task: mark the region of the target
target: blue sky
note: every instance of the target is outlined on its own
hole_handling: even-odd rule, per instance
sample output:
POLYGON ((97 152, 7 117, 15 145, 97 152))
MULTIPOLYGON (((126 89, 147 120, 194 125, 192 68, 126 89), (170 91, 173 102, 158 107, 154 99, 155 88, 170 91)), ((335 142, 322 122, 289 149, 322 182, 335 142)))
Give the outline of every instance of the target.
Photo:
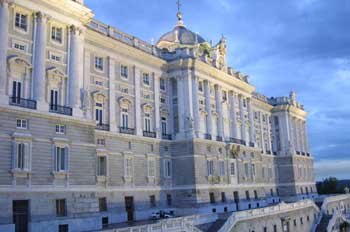
MULTIPOLYGON (((315 160, 316 177, 320 179, 331 175, 340 178, 350 178, 350 34, 349 30, 350 14, 350 0, 344 0, 195 0, 183 0, 182 9, 185 24, 193 31, 198 33, 209 41, 217 42, 223 33, 228 41, 228 62, 233 68, 249 75, 251 83, 256 86, 259 92, 269 96, 277 96, 288 95, 291 90, 296 91, 298 99, 305 107, 309 113, 308 122, 309 141, 315 160)), ((175 16, 177 11, 176 0, 129 0, 125 1, 117 0, 85 0, 87 6, 93 10, 97 19, 147 41, 157 41, 160 36, 173 28, 176 22, 175 16)))

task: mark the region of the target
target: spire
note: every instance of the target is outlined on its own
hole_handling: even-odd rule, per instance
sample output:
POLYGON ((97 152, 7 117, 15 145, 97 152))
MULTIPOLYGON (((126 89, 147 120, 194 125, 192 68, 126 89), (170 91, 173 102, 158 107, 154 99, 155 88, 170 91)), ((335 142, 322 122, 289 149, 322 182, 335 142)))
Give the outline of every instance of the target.
POLYGON ((182 21, 182 17, 181 8, 182 4, 180 0, 177 0, 178 11, 177 16, 178 20, 181 21, 182 21))

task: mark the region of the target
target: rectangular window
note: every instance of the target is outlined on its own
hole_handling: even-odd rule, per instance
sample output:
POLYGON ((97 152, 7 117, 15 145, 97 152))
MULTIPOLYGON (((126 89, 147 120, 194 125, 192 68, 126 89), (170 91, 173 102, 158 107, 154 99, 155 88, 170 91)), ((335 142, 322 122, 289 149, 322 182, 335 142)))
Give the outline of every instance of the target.
POLYGON ((22 143, 18 143, 17 146, 17 157, 16 167, 15 167, 16 169, 25 170, 27 168, 26 161, 26 144, 22 143))
POLYGON ((226 197, 225 192, 221 192, 221 199, 222 203, 226 202, 226 197))
POLYGON ((67 216, 66 201, 66 199, 57 199, 56 202, 56 216, 58 217, 62 217, 67 216))
POLYGON ((122 111, 122 128, 128 128, 129 124, 128 123, 128 109, 123 108, 122 111))
POLYGON ((219 176, 225 176, 225 161, 219 161, 219 176))
POLYGON ((102 125, 103 123, 103 104, 101 103, 96 103, 95 110, 95 119, 97 123, 98 124, 102 125))
POLYGON ((167 119, 164 117, 162 117, 161 125, 162 135, 166 135, 167 133, 167 119))
POLYGON ((56 125, 56 134, 65 134, 66 130, 66 129, 65 125, 56 125))
POLYGON ((256 174, 256 168, 255 164, 251 164, 252 177, 255 178, 256 174))
POLYGON ((254 190, 254 197, 257 201, 258 197, 258 194, 256 190, 254 190))
POLYGON ((150 198, 150 206, 151 208, 155 208, 156 206, 156 200, 155 195, 151 195, 150 198))
POLYGON ((168 206, 172 206, 172 195, 171 194, 167 194, 167 204, 168 206))
POLYGON ((28 121, 23 119, 17 119, 16 126, 18 129, 28 129, 28 121))
POLYGON ((98 168, 97 172, 98 171, 97 175, 100 176, 107 176, 107 157, 105 156, 102 156, 98 157, 98 168))
POLYGON ((303 225, 303 219, 304 218, 300 217, 300 224, 303 225))
POLYGON ((155 173, 156 167, 155 159, 149 159, 148 162, 148 176, 151 177, 155 177, 155 173))
POLYGON ((214 161, 212 160, 207 160, 207 172, 208 176, 213 176, 214 174, 214 161))
POLYGON ((67 165, 68 167, 68 149, 66 146, 65 148, 61 147, 55 147, 55 159, 54 157, 55 163, 55 171, 58 172, 67 172, 68 170, 67 165))
POLYGON ((22 83, 17 81, 13 81, 12 90, 12 102, 17 103, 19 103, 21 99, 22 90, 21 85, 22 87, 22 83))
POLYGON ((226 91, 222 91, 222 99, 223 101, 227 101, 227 92, 226 91))
POLYGON ((203 92, 203 83, 201 80, 198 84, 198 88, 199 92, 203 92))
POLYGON ((235 164, 236 163, 232 162, 230 164, 230 175, 233 176, 235 175, 235 164))
POLYGON ((125 158, 124 165, 125 163, 125 170, 124 170, 126 178, 127 177, 132 177, 133 175, 133 169, 132 158, 125 158))
POLYGON ((151 120, 149 116, 151 115, 147 114, 146 113, 144 120, 144 131, 149 132, 151 132, 151 120))
POLYGON ((106 212, 107 210, 107 199, 104 197, 100 198, 99 199, 99 211, 102 212, 106 212))
POLYGON ((162 97, 161 96, 160 101, 163 105, 164 104, 166 103, 166 99, 162 97))
POLYGON ((58 228, 58 232, 69 232, 69 229, 68 224, 61 224, 63 225, 59 225, 58 228))
POLYGON ((246 193, 246 200, 250 200, 250 196, 249 191, 244 192, 246 193))
POLYGON ((172 164, 171 160, 164 160, 164 174, 165 178, 171 178, 172 176, 172 164))
POLYGON ((209 195, 210 199, 210 203, 213 204, 215 204, 215 196, 213 192, 210 192, 209 195))
POLYGON ((13 49, 14 48, 21 51, 26 51, 26 46, 22 44, 18 43, 14 43, 13 45, 13 49))
POLYGON ((245 177, 249 177, 249 163, 245 163, 244 165, 244 169, 245 177))
POLYGON ((95 57, 95 69, 101 71, 103 71, 103 58, 101 57, 95 57))
POLYGON ((128 94, 129 93, 128 88, 122 88, 121 91, 123 93, 128 94))
POLYGON ((150 77, 148 73, 144 73, 143 76, 143 84, 147 86, 151 85, 150 84, 150 77))
POLYGON ((62 43, 62 41, 63 29, 55 26, 54 25, 51 29, 51 39, 56 42, 61 43, 62 43))
POLYGON ((105 139, 98 138, 97 141, 97 145, 102 145, 103 147, 106 143, 105 139))
POLYGON ((28 16, 24 14, 18 13, 16 13, 15 22, 15 26, 20 29, 26 31, 27 31, 27 28, 28 16))
POLYGON ((62 61, 62 57, 58 55, 52 54, 51 53, 50 58, 51 60, 57 62, 61 63, 60 62, 62 61))
POLYGON ((166 90, 166 83, 165 79, 161 78, 160 81, 160 89, 164 91, 166 90))
POLYGON ((121 71, 120 69, 121 74, 121 78, 122 77, 126 79, 128 79, 128 66, 122 65, 121 66, 121 71))

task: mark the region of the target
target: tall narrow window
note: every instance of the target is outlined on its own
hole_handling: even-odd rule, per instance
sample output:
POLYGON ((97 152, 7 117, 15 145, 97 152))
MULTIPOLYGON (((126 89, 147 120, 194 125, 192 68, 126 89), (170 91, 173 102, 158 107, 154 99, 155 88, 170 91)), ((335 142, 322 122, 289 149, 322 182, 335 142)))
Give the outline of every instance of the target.
POLYGON ((98 159, 98 168, 97 172, 98 171, 97 175, 100 176, 107 176, 107 157, 105 156, 99 156, 98 159))
POLYGON ((68 148, 66 147, 55 147, 55 158, 54 156, 55 164, 55 172, 67 172, 68 170, 68 148))
POLYGON ((161 78, 160 81, 160 89, 164 91, 166 90, 166 83, 165 79, 161 78))
POLYGON ((225 176, 225 162, 223 161, 219 161, 219 176, 225 176))
POLYGON ((128 66, 122 65, 121 66, 121 76, 126 79, 128 78, 128 66))
POLYGON ((156 207, 156 200, 155 195, 151 195, 150 198, 150 207, 152 208, 156 207))
POLYGON ((15 103, 19 104, 21 99, 22 87, 22 86, 21 82, 15 81, 13 81, 12 90, 12 102, 15 103))
POLYGON ((132 167, 133 169, 132 162, 132 158, 125 158, 124 165, 125 165, 124 168, 125 176, 127 177, 131 177, 133 176, 132 172, 133 174, 132 167))
POLYGON ((155 159, 149 159, 148 162, 148 176, 151 177, 155 177, 155 173, 156 167, 155 159))
POLYGON ((244 192, 246 193, 246 200, 250 200, 250 196, 249 191, 244 192))
POLYGON ((15 26, 20 29, 26 31, 27 31, 28 16, 24 14, 18 13, 16 13, 15 22, 15 26))
POLYGON ((61 43, 62 43, 62 38, 63 32, 62 34, 63 29, 58 27, 53 26, 51 29, 51 39, 56 42, 61 43))
POLYGON ((167 178, 171 178, 172 176, 172 165, 171 160, 164 160, 164 176, 167 178))
POLYGON ((149 132, 151 132, 151 123, 150 114, 146 113, 144 119, 144 131, 149 132))
POLYGON ((57 110, 59 103, 59 99, 58 90, 51 90, 50 93, 50 106, 51 110, 57 110))
POLYGON ((95 57, 95 69, 101 71, 103 71, 103 58, 101 57, 95 57))
POLYGON ((26 165, 25 164, 26 158, 25 145, 24 143, 20 143, 18 144, 17 145, 17 159, 16 168, 22 170, 24 170, 26 165))
POLYGON ((172 195, 171 194, 167 194, 167 204, 168 206, 172 206, 172 195))
POLYGON ((102 125, 103 123, 103 104, 101 103, 96 103, 95 108, 95 119, 97 123, 97 124, 102 125))
POLYGON ((244 165, 245 177, 249 177, 249 163, 245 163, 244 165))
POLYGON ((106 212, 107 210, 107 201, 106 197, 101 197, 103 198, 99 198, 99 211, 102 212, 106 212))
POLYGON ((57 199, 56 202, 56 216, 60 217, 67 216, 66 201, 66 199, 57 199))
POLYGON ((128 114, 128 109, 124 108, 122 109, 122 113, 121 117, 122 115, 121 119, 122 117, 122 123, 121 121, 122 128, 128 128, 129 126, 129 122, 128 117, 129 119, 128 114))
POLYGON ((167 135, 167 119, 164 117, 162 117, 161 124, 162 135, 167 135))
POLYGON ((151 85, 150 84, 150 77, 148 73, 144 73, 143 76, 143 84, 147 86, 151 85))
POLYGON ((230 164, 230 175, 233 176, 235 175, 235 164, 236 163, 232 162, 230 164))
POLYGON ((207 160, 207 175, 209 176, 213 176, 214 174, 214 161, 212 160, 207 160))

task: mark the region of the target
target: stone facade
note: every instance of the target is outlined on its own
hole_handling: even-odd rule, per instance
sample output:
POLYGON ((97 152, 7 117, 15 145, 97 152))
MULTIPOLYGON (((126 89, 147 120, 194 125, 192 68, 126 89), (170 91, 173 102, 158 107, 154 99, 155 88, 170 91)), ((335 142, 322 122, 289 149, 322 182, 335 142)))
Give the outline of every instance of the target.
POLYGON ((72 231, 102 228, 102 218, 108 217, 108 223, 114 223, 148 218, 152 212, 162 209, 172 211, 178 215, 231 211, 262 207, 283 200, 295 200, 314 197, 316 191, 313 173, 313 161, 307 141, 306 120, 307 114, 297 100, 294 92, 288 97, 268 98, 256 92, 255 87, 248 82, 248 77, 226 66, 226 39, 222 38, 217 45, 213 46, 187 28, 180 17, 174 29, 163 36, 155 46, 93 19, 93 14, 81 1, 63 0, 59 2, 52 0, 0 0, 0 224, 11 228, 19 209, 24 206, 31 231, 43 231, 48 224, 56 228, 67 224, 72 231))

